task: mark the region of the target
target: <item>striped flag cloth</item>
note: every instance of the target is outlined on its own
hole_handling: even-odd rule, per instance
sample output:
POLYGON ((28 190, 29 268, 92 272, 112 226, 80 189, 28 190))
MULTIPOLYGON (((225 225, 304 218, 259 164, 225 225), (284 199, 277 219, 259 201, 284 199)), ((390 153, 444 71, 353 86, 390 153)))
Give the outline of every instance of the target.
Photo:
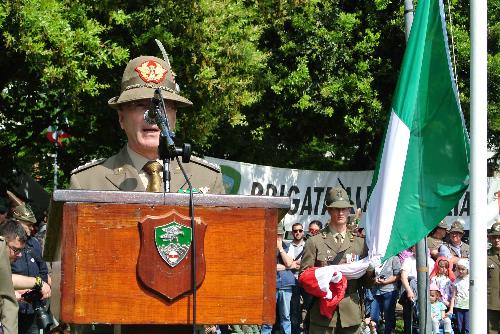
POLYGON ((363 220, 371 257, 379 256, 385 259, 415 244, 426 236, 448 213, 456 204, 468 187, 469 171, 469 138, 464 122, 450 59, 443 4, 441 0, 420 0, 418 4, 394 96, 388 124, 372 182, 372 189, 363 220))

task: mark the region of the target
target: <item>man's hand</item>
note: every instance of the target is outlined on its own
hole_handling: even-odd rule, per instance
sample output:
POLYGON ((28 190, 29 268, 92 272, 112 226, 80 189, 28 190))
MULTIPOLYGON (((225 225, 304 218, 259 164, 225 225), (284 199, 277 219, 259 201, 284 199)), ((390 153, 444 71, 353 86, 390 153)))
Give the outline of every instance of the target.
POLYGON ((415 300, 415 295, 412 289, 408 290, 407 291, 407 295, 408 299, 412 301, 413 303, 415 300))
POLYGON ((17 301, 23 300, 22 299, 22 294, 30 290, 15 290, 15 296, 17 301))
POLYGON ((300 269, 300 260, 296 261, 293 261, 289 269, 296 269, 296 270, 300 269))
POLYGON ((283 250, 282 240, 281 238, 277 238, 277 248, 279 251, 283 250))
POLYGON ((47 283, 43 282, 41 290, 42 295, 42 299, 45 299, 50 298, 51 294, 51 288, 47 283))

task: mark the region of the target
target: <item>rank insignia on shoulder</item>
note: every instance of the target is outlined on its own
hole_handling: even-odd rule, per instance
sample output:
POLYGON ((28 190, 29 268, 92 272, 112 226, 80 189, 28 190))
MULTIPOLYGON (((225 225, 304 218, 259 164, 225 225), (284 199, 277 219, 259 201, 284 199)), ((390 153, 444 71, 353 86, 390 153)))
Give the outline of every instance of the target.
POLYGON ((221 172, 221 167, 216 164, 209 162, 206 160, 195 156, 191 156, 191 160, 189 160, 193 163, 203 166, 212 170, 219 173, 221 172))
POLYGON ((75 174, 90 168, 97 165, 102 164, 106 159, 107 158, 103 158, 99 159, 96 159, 89 162, 76 168, 71 171, 71 174, 75 174))

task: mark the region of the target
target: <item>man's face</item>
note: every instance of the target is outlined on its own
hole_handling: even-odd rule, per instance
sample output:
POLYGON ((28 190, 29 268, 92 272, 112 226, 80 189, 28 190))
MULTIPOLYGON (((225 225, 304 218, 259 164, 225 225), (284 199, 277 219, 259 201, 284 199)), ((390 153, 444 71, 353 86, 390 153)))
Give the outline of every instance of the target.
MULTIPOLYGON (((152 108, 150 100, 145 99, 123 104, 118 112, 120 126, 126 133, 129 147, 137 153, 151 159, 156 159, 158 155, 157 149, 158 147, 160 135, 160 130, 156 124, 155 125, 147 124, 144 119, 144 113, 150 108, 152 108)), ((176 116, 176 107, 174 102, 165 100, 166 112, 169 122, 170 128, 173 132, 175 128, 176 116)))
POLYGON ((447 230, 443 228, 437 228, 434 234, 434 237, 438 239, 443 239, 446 235, 447 230))
POLYGON ((8 240, 7 243, 9 250, 9 259, 11 263, 15 262, 17 258, 21 256, 21 253, 25 246, 25 243, 20 241, 18 236, 16 239, 12 240, 8 240))
POLYGON ((453 245, 458 246, 461 244, 462 233, 458 232, 451 232, 449 233, 450 241, 453 245))
POLYGON ((319 226, 315 224, 311 224, 309 227, 309 234, 312 236, 318 234, 320 230, 319 226))
POLYGON ((491 243, 493 248, 498 248, 496 249, 500 248, 500 236, 492 235, 493 236, 489 236, 489 239, 491 243))
POLYGON ((292 227, 292 231, 293 237, 295 241, 299 241, 302 240, 304 235, 302 226, 297 226, 299 225, 292 227))
POLYGON ((331 223, 335 226, 339 226, 346 225, 348 220, 348 217, 350 212, 350 208, 328 208, 328 211, 331 217, 331 223))

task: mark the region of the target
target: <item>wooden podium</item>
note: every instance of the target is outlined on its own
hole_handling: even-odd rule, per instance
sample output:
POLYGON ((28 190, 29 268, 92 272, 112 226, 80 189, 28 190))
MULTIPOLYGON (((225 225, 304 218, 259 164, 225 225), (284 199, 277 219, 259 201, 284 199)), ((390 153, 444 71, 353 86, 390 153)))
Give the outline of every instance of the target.
MULTIPOLYGON (((148 217, 160 217, 173 212, 189 217, 189 194, 162 193, 67 190, 56 190, 53 194, 49 215, 49 221, 44 256, 47 261, 61 261, 60 302, 60 320, 68 323, 87 324, 100 323, 123 324, 192 324, 193 295, 191 291, 172 300, 167 299, 144 285, 137 273, 137 263, 141 249, 139 223, 148 217)), ((279 219, 285 215, 290 206, 289 197, 283 197, 194 194, 195 217, 206 225, 204 239, 196 244, 197 250, 203 249, 203 256, 206 263, 205 275, 197 290, 196 301, 196 322, 200 324, 255 324, 274 323, 275 311, 276 226, 279 219)), ((154 271, 163 269, 156 264, 152 264, 154 271)), ((176 279, 167 280, 168 284, 177 284, 176 279)), ((147 268, 150 263, 140 263, 147 268)), ((52 293, 57 298, 57 290, 52 293)))

